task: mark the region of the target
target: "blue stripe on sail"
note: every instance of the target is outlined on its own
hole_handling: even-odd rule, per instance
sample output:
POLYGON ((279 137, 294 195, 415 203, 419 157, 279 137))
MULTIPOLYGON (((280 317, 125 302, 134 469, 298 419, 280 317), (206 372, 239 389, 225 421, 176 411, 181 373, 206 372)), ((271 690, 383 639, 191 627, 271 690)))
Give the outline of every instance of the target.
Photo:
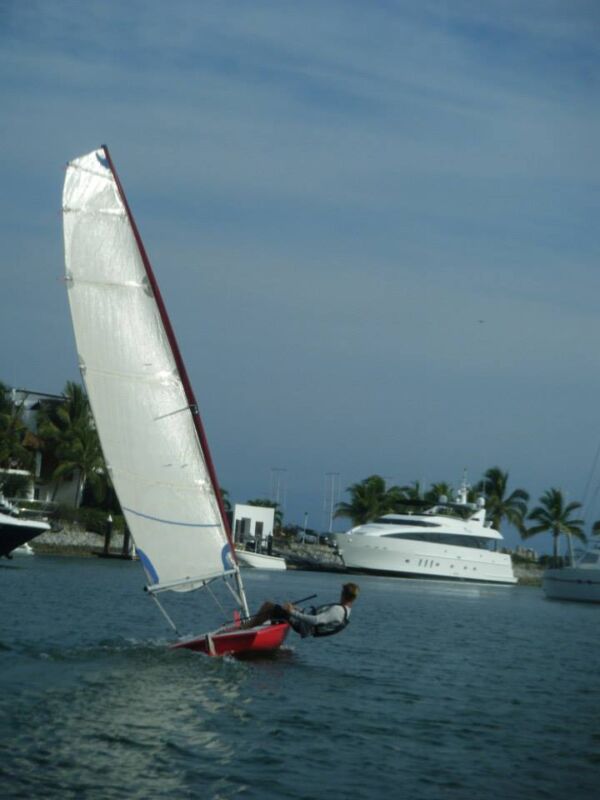
POLYGON ((224 570, 227 571, 234 569, 234 562, 230 545, 227 542, 222 549, 221 553, 221 557, 224 570))
POLYGON ((101 156, 97 151, 96 156, 96 157, 101 166, 108 170, 109 169, 109 165, 108 161, 105 156, 101 156))
POLYGON ((177 526, 199 528, 215 528, 219 527, 219 523, 191 523, 172 520, 164 519, 142 513, 126 507, 122 507, 124 511, 126 511, 138 517, 139 517, 163 524, 173 525, 177 526))
POLYGON ((140 549, 136 547, 136 551, 140 559, 150 581, 155 584, 159 584, 159 577, 152 563, 146 554, 140 549))

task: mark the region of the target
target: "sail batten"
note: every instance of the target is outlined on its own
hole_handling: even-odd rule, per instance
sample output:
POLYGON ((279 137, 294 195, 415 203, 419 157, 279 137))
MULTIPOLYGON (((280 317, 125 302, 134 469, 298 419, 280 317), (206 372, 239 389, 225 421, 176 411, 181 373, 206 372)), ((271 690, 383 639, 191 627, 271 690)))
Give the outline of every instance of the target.
POLYGON ((233 575, 238 569, 213 465, 189 381, 160 293, 108 151, 104 147, 68 164, 63 194, 65 254, 68 295, 82 374, 113 483, 151 587, 187 591, 217 577, 233 575))
POLYGON ((85 207, 75 207, 63 206, 63 214, 74 213, 86 214, 88 216, 99 216, 104 215, 118 218, 122 220, 127 220, 127 214, 123 211, 117 209, 113 210, 109 209, 89 209, 85 207))
POLYGON ((226 572, 218 572, 210 576, 192 577, 169 583, 156 583, 147 587, 147 592, 151 594, 156 594, 168 591, 181 591, 190 590, 207 587, 212 582, 221 578, 236 575, 237 569, 232 569, 226 572))
MULTIPOLYGON (((90 373, 100 374, 113 379, 119 379, 125 381, 133 381, 147 383, 167 384, 177 380, 176 376, 171 372, 161 369, 154 372, 150 371, 140 372, 129 371, 125 372, 117 372, 113 370, 94 368, 90 368, 80 357, 80 368, 90 373)), ((193 411, 190 406, 183 406, 183 407, 167 412, 155 418, 155 422, 172 415, 186 411, 193 411)), ((153 365, 150 364, 140 364, 140 367, 147 369, 153 365)))
POLYGON ((147 292, 148 285, 140 282, 138 283, 131 281, 123 281, 119 282, 115 281, 101 281, 97 280, 95 281, 80 279, 75 279, 69 276, 66 279, 70 284, 75 285, 77 284, 82 285, 95 286, 105 288, 115 288, 120 289, 124 288, 135 289, 141 289, 147 292))

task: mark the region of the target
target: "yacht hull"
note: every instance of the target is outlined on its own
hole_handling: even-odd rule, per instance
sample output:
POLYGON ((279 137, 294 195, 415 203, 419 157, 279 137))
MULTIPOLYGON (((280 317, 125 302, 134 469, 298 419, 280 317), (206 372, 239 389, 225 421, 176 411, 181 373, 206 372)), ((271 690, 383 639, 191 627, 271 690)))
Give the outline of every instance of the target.
POLYGON ((47 523, 34 521, 11 516, 0 513, 0 557, 5 556, 9 558, 12 551, 37 537, 51 528, 47 523))
POLYGON ((402 577, 434 579, 511 585, 517 583, 512 568, 512 563, 509 555, 494 552, 484 549, 437 544, 348 533, 334 535, 347 569, 352 572, 360 572, 402 577))
POLYGON ((548 598, 553 599, 593 603, 600 603, 600 570, 574 566, 557 569, 550 569, 545 572, 542 579, 542 587, 545 594, 548 598))

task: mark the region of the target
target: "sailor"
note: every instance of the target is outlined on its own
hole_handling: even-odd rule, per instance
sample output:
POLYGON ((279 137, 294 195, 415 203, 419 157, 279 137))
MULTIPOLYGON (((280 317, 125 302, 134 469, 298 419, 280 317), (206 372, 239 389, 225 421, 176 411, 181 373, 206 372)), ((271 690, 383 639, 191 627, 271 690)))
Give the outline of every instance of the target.
POLYGON ((282 605, 275 604, 268 601, 263 604, 257 614, 244 623, 243 627, 255 627, 268 620, 275 622, 287 621, 294 630, 303 638, 310 636, 319 637, 333 635, 344 629, 348 623, 352 605, 359 595, 360 590, 358 585, 354 583, 346 583, 342 587, 339 603, 328 604, 317 608, 311 608, 308 612, 297 608, 289 602, 282 605))

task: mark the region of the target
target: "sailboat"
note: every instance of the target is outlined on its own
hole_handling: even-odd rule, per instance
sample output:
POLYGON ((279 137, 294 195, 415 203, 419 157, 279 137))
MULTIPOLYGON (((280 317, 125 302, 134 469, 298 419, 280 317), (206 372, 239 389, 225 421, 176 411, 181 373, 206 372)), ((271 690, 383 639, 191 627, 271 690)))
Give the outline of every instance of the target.
POLYGON ((217 655, 277 650, 290 630, 287 622, 252 626, 245 591, 212 457, 198 407, 159 288, 107 146, 102 147, 68 163, 63 192, 63 220, 67 288, 80 368, 109 472, 147 580, 146 589, 176 632, 178 628, 159 599, 160 593, 205 590, 202 597, 215 597, 215 588, 225 586, 234 605, 232 619, 211 632, 177 641, 172 645, 217 655))
POLYGON ((542 588, 547 598, 554 599, 593 603, 600 603, 600 542, 596 539, 592 541, 584 552, 577 559, 574 553, 571 534, 566 533, 569 554, 567 565, 560 567, 552 567, 545 570, 542 579, 542 588))

